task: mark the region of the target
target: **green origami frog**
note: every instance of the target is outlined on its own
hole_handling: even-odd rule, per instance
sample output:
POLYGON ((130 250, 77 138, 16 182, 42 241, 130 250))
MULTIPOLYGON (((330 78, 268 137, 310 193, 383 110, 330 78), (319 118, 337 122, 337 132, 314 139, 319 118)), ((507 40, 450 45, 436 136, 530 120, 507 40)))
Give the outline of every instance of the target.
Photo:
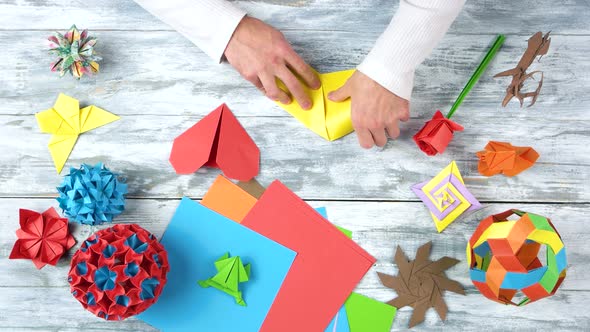
POLYGON ((214 262, 217 272, 214 276, 206 280, 203 280, 198 282, 200 286, 206 288, 211 286, 228 294, 234 297, 236 301, 236 303, 242 306, 246 306, 246 304, 242 297, 242 293, 238 288, 239 283, 241 283, 249 281, 251 263, 244 266, 239 256, 229 258, 229 253, 227 253, 214 262))

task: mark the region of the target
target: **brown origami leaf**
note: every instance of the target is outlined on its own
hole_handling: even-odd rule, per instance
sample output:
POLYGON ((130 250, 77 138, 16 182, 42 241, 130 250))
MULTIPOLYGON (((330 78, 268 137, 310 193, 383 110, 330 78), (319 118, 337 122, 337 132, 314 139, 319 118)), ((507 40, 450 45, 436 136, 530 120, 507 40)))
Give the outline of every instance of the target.
POLYGON ((531 97, 532 99, 529 107, 535 103, 540 92, 542 85, 544 76, 541 71, 535 71, 527 74, 526 71, 533 62, 536 57, 539 56, 539 62, 542 56, 547 54, 550 44, 549 32, 543 36, 541 32, 538 32, 528 39, 528 47, 515 68, 497 74, 493 77, 513 76, 512 80, 506 91, 506 95, 502 103, 503 108, 515 96, 520 102, 520 106, 522 107, 524 99, 531 97), (535 91, 529 92, 521 92, 525 81, 530 78, 534 79, 534 74, 540 74, 540 77, 538 85, 535 91))
POLYGON ((514 176, 531 167, 540 156, 532 147, 523 147, 513 146, 509 143, 505 142, 490 141, 483 150, 476 153, 479 158, 478 169, 479 173, 485 176, 491 176, 502 173, 507 176, 514 176))
POLYGON ((412 327, 424 321, 426 311, 431 307, 435 309, 442 320, 445 320, 448 309, 443 299, 443 291, 448 290, 465 296, 465 292, 461 284, 446 277, 445 271, 460 261, 446 256, 434 262, 429 260, 429 258, 432 242, 428 242, 421 246, 416 253, 415 259, 411 261, 407 258, 402 249, 398 245, 394 260, 398 266, 399 276, 393 276, 378 272, 379 278, 384 286, 395 290, 398 296, 387 303, 399 309, 405 306, 411 306, 414 310, 408 327, 412 327))

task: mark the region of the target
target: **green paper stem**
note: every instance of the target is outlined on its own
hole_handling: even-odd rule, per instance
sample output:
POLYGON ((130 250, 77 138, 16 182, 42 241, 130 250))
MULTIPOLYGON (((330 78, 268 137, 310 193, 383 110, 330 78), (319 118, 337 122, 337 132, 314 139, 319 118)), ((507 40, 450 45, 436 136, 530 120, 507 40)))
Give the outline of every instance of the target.
POLYGON ((446 117, 450 119, 455 112, 461 104, 470 91, 477 82, 485 70, 500 48, 503 43, 505 39, 505 35, 498 35, 495 41, 492 46, 487 53, 484 58, 475 71, 463 89, 452 106, 446 117))

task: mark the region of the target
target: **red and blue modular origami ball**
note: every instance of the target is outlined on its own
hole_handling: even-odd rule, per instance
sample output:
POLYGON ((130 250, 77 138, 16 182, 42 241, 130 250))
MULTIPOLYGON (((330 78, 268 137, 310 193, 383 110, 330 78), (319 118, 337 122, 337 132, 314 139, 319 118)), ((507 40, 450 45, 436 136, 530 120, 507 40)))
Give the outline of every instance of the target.
POLYGON ((167 254, 162 244, 150 233, 136 224, 118 225, 98 231, 87 239, 73 257, 68 279, 73 296, 88 310, 97 316, 109 320, 121 320, 140 313, 156 302, 166 283, 166 275, 169 270, 169 266, 167 254))
POLYGON ((467 245, 467 256, 470 267, 470 276, 475 287, 487 298, 505 304, 521 306, 554 294, 566 276, 566 268, 567 264, 565 247, 559 234, 549 219, 535 214, 517 210, 509 210, 502 213, 490 216, 481 221, 467 245), (546 252, 546 265, 538 257, 543 245, 546 252), (523 295, 519 301, 515 299, 523 295), (515 215, 517 219, 509 218, 515 215))

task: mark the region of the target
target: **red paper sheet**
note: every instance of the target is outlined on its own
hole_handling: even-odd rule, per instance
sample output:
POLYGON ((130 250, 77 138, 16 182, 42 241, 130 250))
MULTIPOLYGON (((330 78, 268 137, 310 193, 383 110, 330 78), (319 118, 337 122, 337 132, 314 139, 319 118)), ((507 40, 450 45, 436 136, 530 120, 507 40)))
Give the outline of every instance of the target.
POLYGON ((243 225, 297 252, 295 260, 261 328, 262 332, 284 332, 323 331, 361 279, 375 262, 374 258, 288 189, 280 181, 275 181, 268 188, 242 222, 243 225))

